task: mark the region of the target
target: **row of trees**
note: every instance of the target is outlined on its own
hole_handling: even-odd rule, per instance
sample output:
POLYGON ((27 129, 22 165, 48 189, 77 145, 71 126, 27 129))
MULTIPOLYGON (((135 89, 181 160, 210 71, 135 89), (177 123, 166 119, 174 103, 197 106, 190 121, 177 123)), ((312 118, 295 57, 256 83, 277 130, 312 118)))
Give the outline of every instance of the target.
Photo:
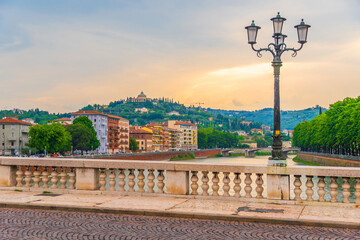
POLYGON ((219 148, 239 147, 241 145, 239 141, 244 140, 244 137, 237 134, 233 134, 228 132, 223 132, 210 127, 208 128, 199 128, 198 131, 198 146, 200 149, 219 148))
POLYGON ((62 125, 58 123, 46 124, 41 125, 37 125, 30 127, 29 134, 30 139, 29 142, 29 147, 37 152, 44 152, 53 153, 70 151, 71 149, 76 150, 93 150, 99 147, 100 143, 96 136, 96 132, 92 125, 92 123, 87 117, 83 116, 75 119, 71 125, 67 126, 62 125))
POLYGON ((293 139, 293 144, 305 151, 312 151, 335 154, 354 155, 360 155, 360 97, 357 98, 346 98, 342 101, 339 101, 331 105, 330 104, 330 109, 316 117, 312 120, 303 122, 299 124, 294 128, 293 139))

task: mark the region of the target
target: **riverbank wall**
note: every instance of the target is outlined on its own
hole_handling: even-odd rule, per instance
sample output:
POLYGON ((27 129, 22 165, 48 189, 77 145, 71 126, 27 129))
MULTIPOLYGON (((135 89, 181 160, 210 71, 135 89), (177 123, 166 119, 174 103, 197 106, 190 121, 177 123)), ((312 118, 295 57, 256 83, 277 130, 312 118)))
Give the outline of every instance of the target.
POLYGON ((172 158, 181 154, 182 155, 193 153, 194 153, 195 157, 197 158, 206 157, 221 153, 221 149, 209 149, 211 150, 206 150, 186 151, 182 151, 160 152, 156 152, 140 153, 136 153, 116 155, 107 155, 85 156, 80 156, 83 158, 87 158, 108 159, 129 160, 155 160, 153 161, 160 160, 168 160, 172 158))
POLYGON ((330 154, 314 153, 305 152, 301 152, 299 153, 298 154, 298 158, 304 161, 315 163, 325 166, 354 167, 360 167, 360 160, 353 159, 355 158, 351 156, 342 156, 330 154), (351 159, 346 159, 346 157, 353 158, 351 159))

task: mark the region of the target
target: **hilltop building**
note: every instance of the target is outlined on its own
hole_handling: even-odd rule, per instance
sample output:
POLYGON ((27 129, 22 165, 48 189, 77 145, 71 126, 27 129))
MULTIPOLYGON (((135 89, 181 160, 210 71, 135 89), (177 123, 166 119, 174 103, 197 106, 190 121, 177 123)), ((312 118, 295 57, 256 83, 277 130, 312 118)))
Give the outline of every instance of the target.
POLYGON ((126 101, 129 102, 144 102, 153 100, 150 98, 146 98, 148 97, 144 94, 143 90, 138 96, 133 98, 133 97, 128 98, 126 101))
POLYGON ((29 140, 28 136, 29 128, 32 124, 15 118, 9 117, 0 120, 0 131, 1 155, 21 155, 21 150, 28 146, 29 140))

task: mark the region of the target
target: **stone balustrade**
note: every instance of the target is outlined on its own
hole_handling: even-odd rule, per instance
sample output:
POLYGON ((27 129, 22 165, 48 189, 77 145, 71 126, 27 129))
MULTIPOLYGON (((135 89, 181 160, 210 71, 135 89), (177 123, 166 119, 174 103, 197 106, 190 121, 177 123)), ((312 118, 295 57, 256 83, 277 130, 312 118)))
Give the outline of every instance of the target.
POLYGON ((285 167, 277 167, 264 165, 200 163, 186 162, 148 161, 109 160, 97 159, 10 158, 0 158, 0 187, 14 187, 20 189, 49 189, 52 193, 60 189, 73 190, 88 190, 104 192, 112 192, 116 194, 129 194, 133 193, 152 194, 188 195, 194 197, 207 197, 211 198, 224 197, 245 199, 277 200, 286 200, 298 203, 310 201, 336 203, 360 203, 360 168, 299 166, 285 167))

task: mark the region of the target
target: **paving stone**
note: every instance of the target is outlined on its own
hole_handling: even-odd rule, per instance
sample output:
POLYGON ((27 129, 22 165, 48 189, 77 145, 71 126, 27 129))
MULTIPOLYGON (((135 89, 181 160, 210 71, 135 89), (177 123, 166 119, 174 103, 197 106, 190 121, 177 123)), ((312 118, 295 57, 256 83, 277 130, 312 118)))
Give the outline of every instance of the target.
POLYGON ((22 209, 0 208, 0 239, 40 239, 44 240, 51 239, 164 239, 168 240, 177 239, 207 239, 290 239, 347 239, 356 240, 360 239, 360 229, 327 228, 261 223, 221 221, 211 220, 197 220, 163 217, 135 216, 111 214, 92 213, 22 209))

